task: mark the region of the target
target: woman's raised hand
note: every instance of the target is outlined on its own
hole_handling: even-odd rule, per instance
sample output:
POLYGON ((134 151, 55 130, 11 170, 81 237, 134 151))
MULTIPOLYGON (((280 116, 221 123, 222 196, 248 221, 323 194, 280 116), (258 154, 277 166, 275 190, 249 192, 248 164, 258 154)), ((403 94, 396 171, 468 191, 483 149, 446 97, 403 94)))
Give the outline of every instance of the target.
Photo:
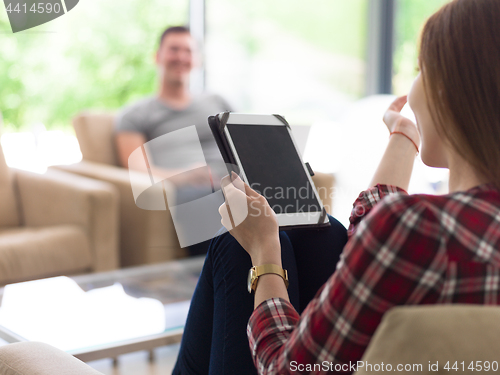
POLYGON ((220 206, 219 211, 222 218, 221 223, 250 255, 254 265, 259 265, 269 263, 281 265, 281 255, 279 239, 279 227, 276 215, 268 203, 265 197, 259 194, 244 182, 233 172, 231 178, 227 176, 222 179, 221 183, 225 198, 225 203, 220 206))
POLYGON ((407 96, 401 96, 394 100, 385 113, 383 117, 383 120, 391 134, 395 132, 403 133, 413 141, 416 146, 420 144, 420 136, 416 125, 409 119, 405 117, 400 113, 404 106, 407 102, 407 96))
POLYGON ((416 154, 420 143, 420 137, 416 125, 409 119, 401 115, 401 111, 407 101, 407 96, 396 98, 386 112, 383 119, 391 134, 391 137, 384 154, 369 186, 372 187, 378 184, 394 185, 408 191, 408 187, 416 154))

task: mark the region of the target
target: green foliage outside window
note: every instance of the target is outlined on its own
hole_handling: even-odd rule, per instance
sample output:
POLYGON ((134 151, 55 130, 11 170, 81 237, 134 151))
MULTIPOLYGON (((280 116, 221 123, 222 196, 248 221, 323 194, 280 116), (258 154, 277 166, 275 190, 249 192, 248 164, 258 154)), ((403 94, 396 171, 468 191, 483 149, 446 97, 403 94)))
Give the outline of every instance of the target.
POLYGON ((5 11, 0 4, 0 109, 6 127, 13 130, 30 127, 33 123, 42 122, 49 128, 68 128, 72 117, 82 109, 115 109, 136 98, 151 94, 155 89, 156 75, 153 57, 161 31, 167 26, 187 23, 188 0, 171 2, 160 0, 136 1, 106 0, 93 1, 83 0, 71 12, 51 22, 13 35, 5 11))
MULTIPOLYGON (((365 39, 367 28, 366 19, 368 2, 364 0, 351 0, 347 1, 331 0, 312 0, 308 1, 296 0, 283 0, 246 2, 239 0, 238 9, 247 6, 248 22, 264 18, 277 24, 292 34, 303 39, 312 44, 325 50, 339 54, 363 59, 366 53, 366 46, 365 39)), ((223 2, 220 0, 216 0, 214 2, 223 2)))
MULTIPOLYGON (((159 0, 138 1, 102 0, 97 1, 83 0, 68 14, 49 23, 23 32, 12 34, 4 7, 0 5, 0 109, 6 127, 12 129, 26 128, 40 121, 50 128, 69 128, 71 117, 83 109, 116 109, 133 100, 155 92, 156 74, 153 59, 159 34, 166 26, 187 23, 188 0, 169 1, 159 0)), ((314 47, 332 54, 349 57, 362 62, 366 60, 366 44, 368 0, 313 0, 306 2, 301 0, 245 1, 207 0, 208 36, 216 38, 220 32, 230 36, 242 46, 250 57, 259 55, 259 48, 266 35, 259 34, 259 19, 272 24, 314 47), (230 6, 239 10, 235 13, 229 13, 226 18, 209 16, 224 13, 230 6)), ((399 0, 397 4, 396 27, 396 44, 394 62, 394 90, 397 95, 407 93, 415 74, 418 34, 425 20, 447 0, 399 0)), ((362 76, 354 78, 340 71, 336 76, 333 71, 331 77, 325 77, 333 87, 354 97, 363 96, 362 76)))
POLYGON ((249 62, 304 58, 309 60, 309 64, 304 64, 305 74, 316 72, 316 79, 327 85, 333 90, 354 99, 362 97, 364 93, 365 71, 368 0, 305 0, 257 0, 249 2, 242 0, 207 0, 207 39, 227 40, 231 44, 238 45, 249 62), (282 45, 291 46, 286 50, 281 49, 282 45), (275 54, 276 50, 283 54, 279 57, 275 54), (325 70, 325 64, 330 64, 329 68, 325 70), (316 67, 310 68, 314 63, 316 67))

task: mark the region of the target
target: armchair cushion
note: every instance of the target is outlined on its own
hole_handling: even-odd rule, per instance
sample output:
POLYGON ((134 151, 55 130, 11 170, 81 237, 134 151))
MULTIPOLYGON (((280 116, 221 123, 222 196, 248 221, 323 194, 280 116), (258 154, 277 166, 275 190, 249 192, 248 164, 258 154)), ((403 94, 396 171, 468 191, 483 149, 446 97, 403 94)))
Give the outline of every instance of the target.
MULTIPOLYGON (((120 223, 121 267, 147 263, 155 263, 185 257, 186 253, 185 249, 180 248, 172 219, 170 213, 164 210, 145 210, 138 207, 135 203, 128 170, 123 168, 84 160, 76 164, 55 166, 51 168, 92 178, 110 183, 119 191, 121 219, 120 223)), ((143 174, 143 179, 138 172, 135 184, 143 184, 148 187, 152 185, 148 174, 143 174)), ((165 183, 164 189, 174 189, 165 183)))
POLYGON ((29 227, 39 227, 63 225, 75 225, 83 227, 88 238, 92 254, 93 271, 99 271, 117 268, 118 264, 118 194, 115 188, 109 184, 75 175, 53 170, 49 171, 43 175, 21 171, 15 171, 15 178, 19 194, 25 225, 29 227))
MULTIPOLYGON (((423 373, 444 374, 451 373, 443 368, 449 360, 452 368, 454 361, 466 362, 465 371, 460 368, 459 373, 475 374, 466 368, 471 362, 482 361, 498 361, 498 350, 500 346, 500 306, 466 305, 453 304, 446 305, 401 306, 393 308, 385 314, 362 359, 368 363, 375 364, 391 364, 393 371, 397 370, 396 365, 401 364, 423 364, 423 373), (429 360, 432 365, 438 363, 438 369, 432 372, 428 371, 429 360)), ((368 368, 363 368, 355 374, 370 374, 380 373, 368 368)))
POLYGON ((118 165, 118 161, 116 155, 116 147, 114 137, 114 115, 109 113, 84 112, 73 118, 73 125, 80 147, 82 154, 84 160, 112 165, 118 165))
POLYGON ((47 344, 36 342, 21 342, 7 345, 0 347, 0 373, 4 375, 102 375, 102 374, 69 354, 53 347, 47 344))
POLYGON ((9 283, 64 274, 73 274, 92 270, 92 257, 87 237, 82 228, 78 226, 65 225, 41 228, 27 228, 23 227, 12 229, 0 230, 0 284, 4 285, 9 283))

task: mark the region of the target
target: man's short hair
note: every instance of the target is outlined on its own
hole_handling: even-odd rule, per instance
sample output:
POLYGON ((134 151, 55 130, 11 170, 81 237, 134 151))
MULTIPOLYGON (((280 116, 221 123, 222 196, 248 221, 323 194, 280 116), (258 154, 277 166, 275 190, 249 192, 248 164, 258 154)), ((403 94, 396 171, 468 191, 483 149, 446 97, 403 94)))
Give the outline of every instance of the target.
POLYGON ((162 32, 164 33, 161 34, 159 46, 161 46, 163 42, 163 41, 167 35, 177 33, 190 33, 190 31, 188 27, 184 26, 171 26, 173 27, 169 27, 162 32))

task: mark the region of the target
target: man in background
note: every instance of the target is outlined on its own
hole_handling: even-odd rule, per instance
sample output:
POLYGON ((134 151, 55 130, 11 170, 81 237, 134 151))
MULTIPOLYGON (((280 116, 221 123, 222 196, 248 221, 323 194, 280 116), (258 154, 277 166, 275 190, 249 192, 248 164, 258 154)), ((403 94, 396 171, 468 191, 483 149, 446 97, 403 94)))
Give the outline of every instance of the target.
MULTIPOLYGON (((144 169, 144 163, 129 163, 129 157, 133 151, 149 142, 145 148, 152 174, 166 178, 176 186, 176 205, 194 200, 212 192, 214 182, 220 181, 221 176, 211 176, 210 170, 222 171, 223 161, 207 122, 208 116, 231 109, 228 103, 218 95, 210 94, 192 95, 189 90, 189 82, 190 74, 195 64, 196 54, 195 42, 186 26, 169 27, 162 33, 155 59, 158 71, 159 85, 155 96, 148 97, 122 109, 116 119, 116 141, 119 160, 122 166, 134 169, 144 169), (161 136, 193 125, 196 126, 197 137, 190 136, 183 138, 161 136), (204 154, 200 157, 199 146, 200 142, 204 154)), ((196 246, 189 249, 192 255, 204 251, 203 246, 195 251, 196 246)))

